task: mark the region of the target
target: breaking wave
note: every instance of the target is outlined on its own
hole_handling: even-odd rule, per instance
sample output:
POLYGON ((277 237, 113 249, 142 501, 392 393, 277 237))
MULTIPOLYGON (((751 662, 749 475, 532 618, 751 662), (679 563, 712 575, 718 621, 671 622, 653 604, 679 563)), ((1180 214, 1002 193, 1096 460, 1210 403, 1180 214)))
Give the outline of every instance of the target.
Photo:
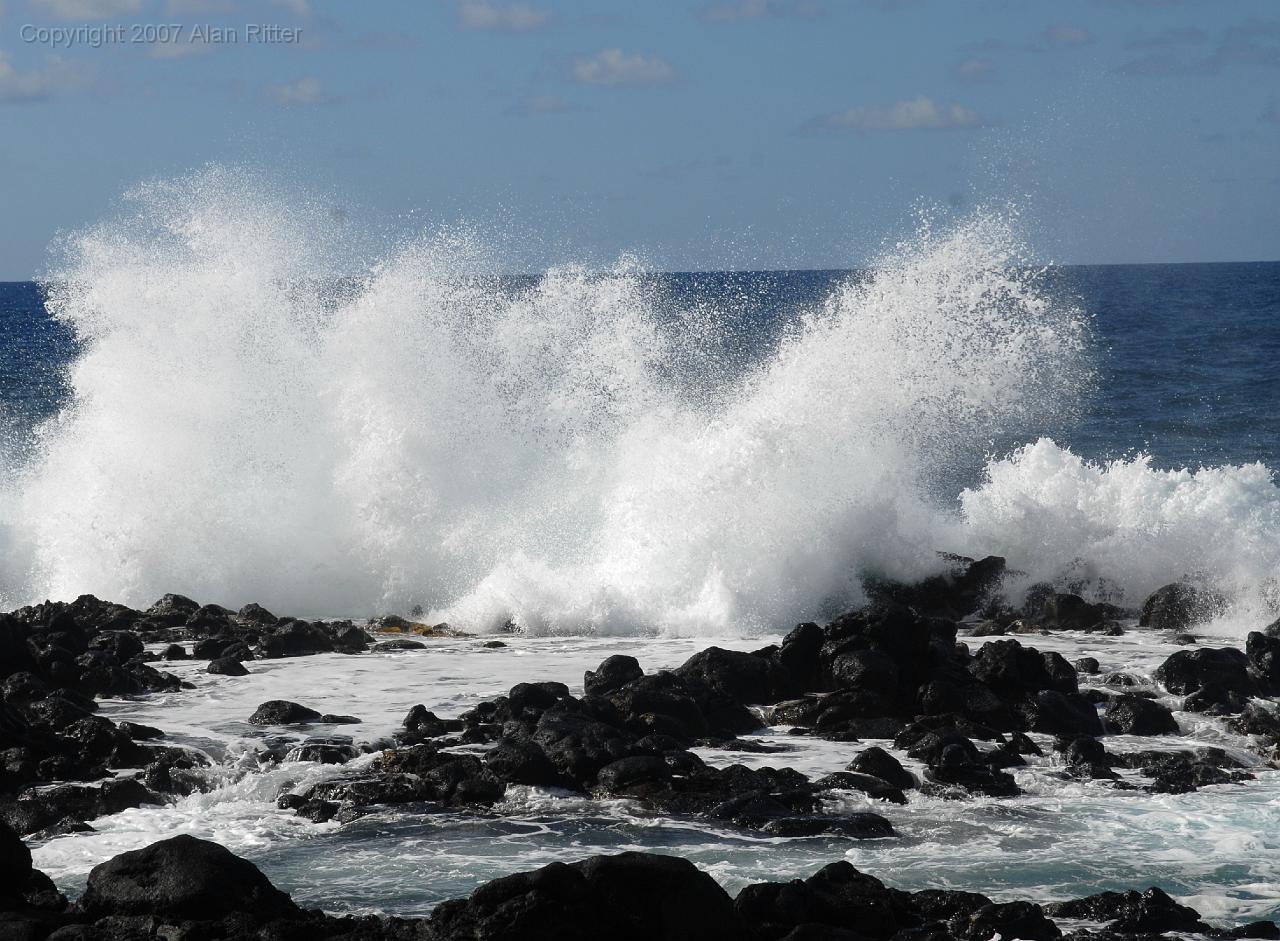
POLYGON ((724 353, 735 310, 679 300, 632 261, 598 272, 564 266, 530 279, 500 279, 477 240, 444 232, 405 241, 353 274, 342 223, 321 205, 280 195, 238 170, 214 168, 180 180, 139 186, 116 217, 67 238, 46 283, 49 309, 79 334, 84 350, 69 371, 70 404, 38 430, 35 455, 14 471, 0 503, 7 542, 4 593, 12 603, 90 593, 141 606, 168 590, 230 605, 253 599, 295 614, 363 615, 421 605, 434 617, 477 631, 513 622, 530 631, 743 633, 822 616, 858 598, 864 572, 909 579, 937 569, 939 550, 1003 554, 1030 578, 1104 576, 1114 594, 1128 599, 1185 574, 1256 586, 1280 563, 1280 493, 1262 465, 1160 473, 1142 459, 1095 467, 1041 436, 1063 426, 1092 384, 1087 314, 1047 289, 1023 245, 1014 211, 986 209, 940 227, 928 224, 810 308, 794 310, 781 337, 748 362, 724 353), (983 467, 983 478, 961 493, 964 470, 983 467), (1006 458, 985 456, 1031 440, 1006 458))

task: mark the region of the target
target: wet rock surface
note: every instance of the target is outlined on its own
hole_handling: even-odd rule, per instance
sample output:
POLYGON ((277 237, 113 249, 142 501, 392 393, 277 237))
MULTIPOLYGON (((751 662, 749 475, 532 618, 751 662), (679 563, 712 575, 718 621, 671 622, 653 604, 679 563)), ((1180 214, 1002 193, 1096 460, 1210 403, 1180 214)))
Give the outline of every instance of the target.
POLYGON ((1101 893, 1073 901, 1043 905, 1027 900, 998 901, 979 893, 937 889, 909 892, 893 888, 844 861, 832 863, 803 879, 751 884, 732 897, 711 877, 684 858, 632 851, 552 864, 485 882, 465 897, 441 902, 427 919, 403 919, 390 916, 339 917, 300 908, 256 866, 212 842, 181 835, 115 857, 93 868, 84 894, 70 905, 36 869, 20 840, 0 824, 0 937, 36 940, 51 939, 199 938, 204 939, 419 939, 423 941, 583 941, 605 937, 622 941, 674 941, 692 938, 731 941, 819 938, 859 938, 880 941, 989 941, 995 937, 1052 941, 1063 937, 1055 918, 1083 920, 1105 926, 1088 937, 1153 938, 1167 932, 1237 938, 1276 936, 1277 925, 1260 921, 1226 931, 1212 929, 1194 909, 1176 902, 1160 889, 1101 893))
MULTIPOLYGON (((280 730, 359 720, 284 700, 266 701, 246 720, 268 731, 262 759, 334 765, 322 780, 279 794, 279 805, 313 822, 353 820, 378 805, 411 805, 491 816, 512 786, 557 788, 594 798, 625 798, 646 814, 703 819, 777 838, 894 839, 895 808, 924 794, 951 799, 1018 797, 1017 771, 1030 757, 1068 778, 1166 795, 1248 783, 1253 773, 1222 750, 1160 747, 1159 738, 1181 733, 1172 708, 1206 715, 1255 740, 1263 757, 1280 748, 1280 718, 1267 698, 1280 693, 1280 640, 1270 628, 1250 634, 1243 649, 1199 645, 1173 653, 1149 679, 1085 657, 1074 663, 1008 634, 1068 630, 1107 634, 1123 611, 1063 592, 1043 591, 1018 612, 987 604, 1004 562, 955 560, 945 578, 919 586, 878 585, 870 605, 824 624, 801 623, 778 644, 747 652, 709 647, 674 669, 648 673, 633 656, 613 655, 585 674, 580 696, 559 682, 526 681, 456 716, 438 716, 420 705, 410 710, 394 745, 350 768, 362 750, 341 737, 300 740, 280 730), (707 749, 768 750, 749 735, 768 725, 834 741, 891 740, 902 761, 881 746, 861 746, 845 770, 811 778, 786 766, 785 753, 774 766, 723 765, 700 757, 707 749), (961 642, 957 618, 981 611, 993 640, 961 642), (1151 748, 1112 751, 1106 744, 1111 734, 1152 738, 1151 748), (848 809, 848 796, 874 801, 875 812, 848 809)), ((163 730, 99 717, 95 698, 177 690, 182 684, 150 663, 195 658, 230 676, 263 660, 322 652, 359 653, 373 646, 372 637, 353 624, 298 621, 249 604, 235 612, 171 594, 144 612, 86 597, 0 615, 0 818, 7 831, 35 838, 76 831, 101 816, 202 790, 206 757, 165 743, 163 730), (147 653, 144 642, 168 645, 160 655, 147 653)), ((742 897, 728 909, 751 937, 1007 937, 1056 938, 1059 931, 1037 906, 956 893, 929 896, 891 891, 863 874, 824 870, 808 880, 757 888, 757 921, 744 917, 742 897), (820 913, 829 909, 885 918, 882 929, 820 913)), ((459 914, 451 924, 348 920, 342 931, 375 931, 368 937, 502 937, 508 913, 526 929, 551 916, 542 893, 554 889, 565 912, 607 883, 615 869, 586 870, 584 862, 524 883, 494 905, 451 903, 459 914)), ((157 919, 200 917, 127 904, 104 889, 68 911, 104 938, 156 931, 157 919)), ((1064 915, 1106 922, 1105 932, 1131 934, 1200 929, 1157 926, 1164 902, 1155 896, 1114 916, 1064 915)), ((295 909, 258 910, 246 900, 230 935, 266 921, 337 932, 331 920, 295 909)), ((26 910, 39 931, 64 904, 49 883, 37 881, 4 903, 26 910)), ((1181 591, 1163 591, 1148 617, 1152 631, 1183 629, 1177 611, 1198 610, 1181 591)), ((617 870, 658 885, 675 878, 667 864, 632 860, 617 870)), ((401 638, 373 647, 380 652, 415 651, 423 642, 401 638)), ((664 922, 640 921, 647 937, 677 930, 664 922)), ((205 854, 213 870, 227 860, 205 854)), ((240 881, 259 884, 246 869, 240 881)))

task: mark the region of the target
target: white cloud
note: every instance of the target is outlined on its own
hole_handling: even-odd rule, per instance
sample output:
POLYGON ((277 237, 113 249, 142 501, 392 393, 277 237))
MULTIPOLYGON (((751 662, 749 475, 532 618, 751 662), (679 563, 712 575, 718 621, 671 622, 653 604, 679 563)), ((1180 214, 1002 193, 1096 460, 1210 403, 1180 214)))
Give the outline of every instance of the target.
POLYGON ((574 80, 583 84, 606 86, 638 86, 667 84, 675 80, 677 73, 672 65, 660 57, 625 53, 617 47, 605 49, 588 58, 578 59, 573 65, 571 73, 574 80))
POLYGON ((466 29, 517 32, 527 32, 547 25, 551 18, 549 13, 521 0, 511 3, 494 3, 487 0, 464 0, 459 4, 457 13, 460 24, 466 29))
POLYGON ((941 104, 926 96, 919 96, 913 99, 903 100, 887 105, 860 106, 814 119, 805 126, 807 130, 903 131, 930 129, 959 129, 980 127, 987 123, 979 113, 967 107, 955 103, 941 104))
POLYGON ((826 11, 820 4, 806 0, 734 0, 734 2, 713 3, 703 7, 699 12, 699 16, 704 22, 721 24, 734 23, 770 17, 814 18, 822 15, 826 11))
POLYGON ((30 0, 32 8, 50 17, 65 20, 90 20, 135 15, 141 12, 142 6, 141 0, 30 0))
POLYGON ((993 63, 986 59, 971 57, 963 60, 955 66, 954 73, 957 78, 964 81, 975 82, 990 80, 994 75, 995 71, 993 63))
POLYGON ((269 86, 264 90, 264 95, 268 100, 285 107, 321 105, 335 103, 337 99, 325 91, 321 82, 313 76, 306 75, 293 82, 269 86))
POLYGON ((1049 25, 1040 37, 1044 44, 1051 47, 1061 48, 1085 45, 1092 41, 1093 37, 1089 30, 1083 27, 1062 23, 1049 25))
POLYGON ((532 116, 564 113, 573 109, 570 103, 561 96, 553 95, 539 95, 525 98, 509 109, 509 113, 532 116))
POLYGON ((15 102, 40 100, 56 93, 73 89, 80 84, 80 76, 71 65, 59 57, 49 57, 43 67, 28 71, 20 71, 14 67, 7 52, 0 50, 0 102, 15 102))

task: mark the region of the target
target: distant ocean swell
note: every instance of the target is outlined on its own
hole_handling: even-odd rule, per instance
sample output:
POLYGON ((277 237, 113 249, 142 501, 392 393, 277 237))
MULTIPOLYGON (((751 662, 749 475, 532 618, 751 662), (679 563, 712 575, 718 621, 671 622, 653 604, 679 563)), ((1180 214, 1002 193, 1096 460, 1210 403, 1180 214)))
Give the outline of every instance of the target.
POLYGON ((781 342, 751 362, 724 365, 724 314, 701 303, 676 309, 629 263, 601 273, 556 268, 520 287, 468 275, 486 260, 466 239, 425 238, 402 245, 351 281, 328 213, 277 198, 235 170, 216 169, 135 190, 119 216, 68 238, 47 283, 49 309, 85 342, 69 376, 72 401, 39 430, 34 455, 10 459, 0 504, 1 606, 88 593, 141 606, 167 590, 233 605, 254 599, 299 614, 363 615, 420 605, 467 630, 494 630, 510 620, 532 632, 723 634, 771 630, 858 601, 862 573, 915 578, 938 568, 938 551, 1005 555, 1025 583, 1052 579, 1135 604, 1158 585, 1186 576, 1214 585, 1234 601, 1222 629, 1253 622, 1280 606, 1280 488, 1263 464, 1157 471, 1145 458, 1091 465, 1043 434, 1068 426, 1082 398, 1096 394, 1088 314, 1044 286, 1009 211, 980 211, 940 229, 928 225, 811 309, 798 310, 781 342), (961 490, 953 470, 986 462, 980 482, 961 490), (995 442, 1026 441, 1011 453, 987 456, 995 442))

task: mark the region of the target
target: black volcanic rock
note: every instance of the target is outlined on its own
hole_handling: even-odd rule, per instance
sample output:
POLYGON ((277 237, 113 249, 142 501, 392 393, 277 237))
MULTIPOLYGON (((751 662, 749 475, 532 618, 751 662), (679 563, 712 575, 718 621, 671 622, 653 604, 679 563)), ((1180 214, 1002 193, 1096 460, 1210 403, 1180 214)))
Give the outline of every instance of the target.
POLYGON ((1005 574, 1006 565, 1004 557, 990 556, 976 561, 966 557, 942 554, 947 568, 940 574, 926 578, 915 584, 907 584, 880 578, 864 577, 863 588, 876 606, 903 605, 928 616, 936 616, 957 620, 975 612, 997 592, 1005 574))
POLYGON ((836 928, 855 928, 860 937, 872 939, 889 939, 903 928, 914 926, 918 921, 896 895, 877 879, 860 872, 847 862, 837 862, 824 867, 809 878, 782 883, 765 883, 749 885, 738 894, 734 906, 743 922, 755 928, 759 938, 778 940, 800 925, 818 925, 836 928))
POLYGON ((234 657, 221 657, 211 661, 206 669, 208 673, 217 675, 236 676, 234 677, 249 675, 250 671, 246 668, 240 660, 234 657))
POLYGON ((1110 605, 1088 603, 1079 595, 1068 593, 1054 593, 1043 599, 1040 609, 1034 620, 1036 625, 1053 630, 1068 630, 1092 632, 1108 630, 1109 622, 1113 621, 1118 612, 1110 605))
POLYGON ((321 714, 317 711, 290 701, 280 700, 272 700, 260 704, 248 720, 253 725, 286 725, 316 722, 321 719, 321 714))
POLYGON ((1104 711, 1105 721, 1121 733, 1145 736, 1169 734, 1178 734, 1180 730, 1170 710, 1162 705, 1145 698, 1129 695, 1122 695, 1108 702, 1104 711))
POLYGON ((572 864, 553 863, 537 870, 504 877, 481 886, 467 898, 440 903, 431 915, 430 926, 434 937, 442 941, 592 941, 605 937, 617 941, 740 941, 750 935, 725 891, 710 877, 683 859, 652 854, 625 853, 615 856, 597 856, 572 864))
POLYGON ((915 778, 899 761, 879 746, 872 746, 859 752, 847 767, 848 771, 877 777, 902 790, 906 790, 915 787, 915 778))
POLYGON ((1046 905, 1045 912, 1054 917, 1087 919, 1106 923, 1110 930, 1126 933, 1162 933, 1168 931, 1203 933, 1209 930, 1201 921, 1198 913, 1192 908, 1178 904, 1161 889, 1153 887, 1141 893, 1133 890, 1122 892, 1103 892, 1080 899, 1046 905))
POLYGON ((1249 668, 1262 693, 1269 696, 1280 695, 1280 637, 1269 636, 1260 632, 1252 632, 1247 635, 1245 651, 1249 662, 1249 668))
POLYGON ((605 695, 644 675, 636 658, 626 655, 614 655, 607 658, 593 671, 587 671, 584 675, 584 692, 590 695, 605 695))
POLYGON ((168 919, 215 920, 231 912, 248 914, 262 920, 300 917, 301 912, 286 894, 275 888, 255 865, 236 856, 218 844, 183 835, 152 844, 144 849, 123 853, 91 869, 85 891, 78 904, 89 916, 118 915, 149 915, 168 919))
POLYGON ((703 684, 715 692, 738 704, 772 704, 785 697, 791 690, 791 679, 787 669, 771 656, 710 647, 696 654, 673 672, 682 678, 703 684))
POLYGON ((546 786, 553 786, 564 783, 564 779, 539 745, 529 740, 510 738, 504 738, 484 755, 484 764, 500 779, 511 784, 546 786))
POLYGON ((1045 917, 1044 910, 1038 905, 1024 900, 1005 903, 994 903, 984 906, 969 914, 953 916, 948 925, 955 937, 969 941, 986 941, 994 937, 1021 939, 1025 941, 1054 941, 1061 937, 1061 932, 1054 923, 1045 917))
POLYGON ((1205 592, 1185 583, 1172 583, 1159 588, 1145 600, 1140 611, 1139 626, 1163 630, 1183 631, 1195 624, 1210 619, 1222 606, 1222 600, 1211 593, 1205 592))
POLYGON ((903 791, 881 778, 868 774, 846 771, 841 771, 822 776, 813 782, 816 787, 823 789, 837 789, 861 791, 871 798, 898 804, 907 804, 907 799, 903 791))
POLYGON ((1226 701, 1229 695, 1240 701, 1257 694, 1257 686, 1249 671, 1250 664, 1249 657, 1242 651, 1232 648, 1199 648, 1194 650, 1181 650, 1174 653, 1157 668, 1153 676, 1171 692, 1177 694, 1193 694, 1211 686, 1222 691, 1215 701, 1226 701))

